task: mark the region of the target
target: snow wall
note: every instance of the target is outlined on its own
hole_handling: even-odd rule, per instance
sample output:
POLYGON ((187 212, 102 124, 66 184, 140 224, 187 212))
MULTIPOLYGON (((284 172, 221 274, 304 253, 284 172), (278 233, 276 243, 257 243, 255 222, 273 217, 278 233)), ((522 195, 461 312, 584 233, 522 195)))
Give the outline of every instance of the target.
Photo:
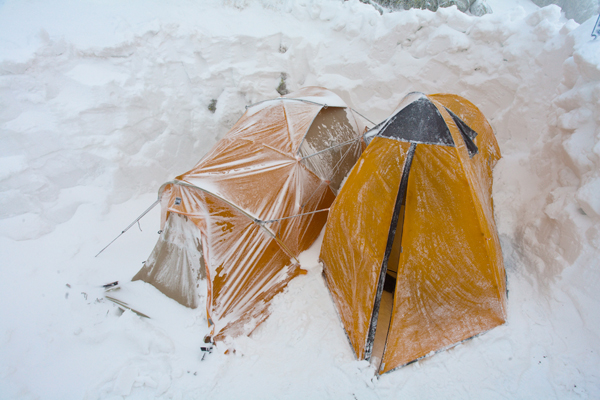
POLYGON ((296 0, 257 3, 241 0, 195 2, 178 1, 168 6, 158 3, 2 2, 0 6, 0 249, 3 258, 0 297, 7 306, 1 311, 0 386, 8 398, 105 398, 130 395, 191 398, 274 397, 372 398, 377 397, 593 398, 600 395, 598 340, 600 331, 600 270, 600 40, 590 40, 594 17, 581 25, 565 19, 557 5, 539 9, 516 0, 514 9, 489 1, 496 13, 476 18, 449 7, 434 12, 415 10, 380 15, 372 6, 356 2, 296 0), (202 363, 196 349, 206 327, 205 317, 160 302, 153 320, 141 320, 127 311, 120 318, 96 287, 112 279, 129 280, 149 253, 156 239, 157 214, 148 215, 143 232, 129 232, 98 259, 92 256, 152 202, 161 183, 191 168, 242 114, 245 105, 276 96, 284 73, 289 91, 310 85, 326 86, 376 123, 386 118, 408 91, 457 93, 479 106, 494 127, 504 157, 495 169, 494 207, 508 273, 509 319, 506 325, 463 345, 375 380, 367 365, 355 361, 320 276, 315 251, 303 261, 311 273, 298 279, 273 303, 273 316, 250 337, 232 344, 238 355, 215 354, 202 363))

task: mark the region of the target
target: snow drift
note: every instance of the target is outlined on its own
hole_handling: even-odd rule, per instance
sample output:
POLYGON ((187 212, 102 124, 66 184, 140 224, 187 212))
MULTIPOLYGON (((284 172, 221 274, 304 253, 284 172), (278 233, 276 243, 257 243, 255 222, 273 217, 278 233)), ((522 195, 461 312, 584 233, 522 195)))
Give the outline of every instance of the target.
POLYGON ((432 11, 414 10, 380 15, 373 7, 356 1, 283 0, 258 4, 240 0, 162 3, 156 2, 8 2, 0 3, 0 253, 2 257, 0 353, 0 392, 7 398, 358 398, 595 398, 600 394, 599 315, 600 199, 600 40, 591 41, 593 18, 580 25, 563 17, 557 5, 539 9, 527 1, 489 2, 496 12, 476 19, 451 8, 432 11), (156 212, 144 218, 137 233, 132 229, 97 259, 92 256, 152 202, 161 183, 190 168, 237 121, 246 105, 276 96, 284 76, 289 91, 308 85, 326 86, 375 122, 386 118, 408 91, 457 93, 477 104, 494 127, 503 156, 494 174, 494 207, 508 275, 508 324, 455 348, 374 380, 371 366, 354 360, 317 265, 318 244, 300 257, 309 274, 294 279, 286 291, 274 299, 270 318, 249 337, 230 343, 236 354, 224 355, 221 347, 203 358, 198 348, 207 329, 206 314, 185 309, 139 281, 126 287, 130 297, 149 309, 150 320, 119 310, 103 299, 102 282, 128 281, 151 251, 160 219, 156 212))

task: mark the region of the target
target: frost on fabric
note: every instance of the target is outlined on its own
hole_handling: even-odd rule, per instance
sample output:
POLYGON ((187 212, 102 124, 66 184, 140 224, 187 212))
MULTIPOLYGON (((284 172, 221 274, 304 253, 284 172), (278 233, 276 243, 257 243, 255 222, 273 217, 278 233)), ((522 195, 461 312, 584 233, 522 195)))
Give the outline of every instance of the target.
POLYGON ((315 173, 321 180, 326 181, 336 195, 341 183, 347 173, 352 167, 362 152, 362 144, 356 136, 356 132, 361 132, 353 118, 348 120, 348 109, 330 107, 321 111, 314 120, 302 143, 298 152, 307 168, 315 173))
POLYGON ((0 313, 0 390, 3 398, 146 398, 201 399, 328 398, 332 399, 465 398, 479 399, 600 398, 598 337, 600 333, 600 222, 594 208, 597 200, 599 105, 597 71, 600 39, 590 37, 595 19, 580 25, 565 18, 557 7, 538 8, 529 0, 487 0, 496 13, 476 19, 453 8, 432 12, 417 10, 380 15, 372 6, 351 0, 117 2, 30 1, 0 0, 0 250, 4 275, 0 295, 5 306, 0 313), (326 84, 374 122, 384 120, 408 91, 460 93, 478 105, 494 127, 503 156, 494 170, 494 207, 508 275, 508 323, 451 350, 374 379, 369 362, 355 360, 318 267, 319 243, 301 256, 302 268, 316 266, 270 301, 270 318, 249 337, 235 338, 236 350, 245 347, 247 356, 223 355, 220 347, 200 362, 199 345, 207 330, 204 298, 197 309, 187 309, 144 282, 125 283, 151 254, 160 228, 154 211, 124 235, 96 259, 92 257, 156 198, 156 187, 192 167, 241 117, 246 104, 275 96, 281 70, 288 72, 287 86, 293 91, 301 85, 326 84), (142 320, 130 311, 120 315, 114 303, 102 302, 101 284, 120 279, 119 297, 153 318, 142 320), (212 98, 218 100, 215 114, 206 109, 212 98))
POLYGON ((198 299, 202 294, 197 291, 199 280, 205 278, 206 274, 202 250, 201 235, 196 225, 186 216, 173 213, 169 218, 154 249, 143 267, 132 279, 133 281, 140 280, 150 283, 170 297, 187 306, 193 308, 198 307, 198 299))
POLYGON ((207 311, 215 340, 248 334, 267 317, 270 299, 283 290, 289 281, 301 272, 297 259, 298 254, 308 248, 318 236, 326 220, 327 209, 333 200, 340 182, 359 157, 362 149, 360 138, 365 123, 346 107, 323 107, 325 100, 333 102, 337 96, 322 88, 307 88, 288 96, 292 98, 311 97, 311 102, 277 99, 250 107, 235 125, 193 169, 165 185, 162 190, 163 218, 171 214, 185 215, 193 221, 201 233, 201 240, 208 281, 207 311))

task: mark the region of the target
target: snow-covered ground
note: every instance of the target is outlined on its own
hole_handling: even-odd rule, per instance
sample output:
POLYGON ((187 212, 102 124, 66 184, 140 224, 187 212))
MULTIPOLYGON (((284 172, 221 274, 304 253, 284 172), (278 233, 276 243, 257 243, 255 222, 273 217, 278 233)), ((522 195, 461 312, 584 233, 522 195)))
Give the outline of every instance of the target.
POLYGON ((374 8, 355 0, 213 0, 141 1, 0 1, 0 340, 0 399, 205 399, 413 399, 463 399, 600 398, 600 156, 600 39, 591 41, 594 17, 581 25, 565 19, 556 5, 540 9, 527 0, 489 0, 496 13, 476 19, 451 8, 433 12, 416 10, 380 15, 374 8), (459 93, 479 106, 495 129, 504 156, 495 169, 494 203, 508 276, 508 323, 474 339, 376 379, 369 364, 355 360, 323 281, 318 260, 319 242, 301 257, 308 274, 297 278, 272 304, 272 316, 250 337, 234 341, 235 354, 225 354, 222 346, 204 357, 199 348, 207 329, 205 311, 186 309, 142 282, 126 284, 120 293, 153 318, 143 319, 108 302, 100 285, 115 280, 127 282, 139 269, 156 242, 159 218, 156 208, 97 258, 93 256, 155 200, 159 184, 191 168, 242 114, 245 105, 276 96, 284 72, 289 91, 310 85, 326 86, 376 123, 386 118, 408 91, 459 93), (207 109, 214 98, 217 111, 207 109))

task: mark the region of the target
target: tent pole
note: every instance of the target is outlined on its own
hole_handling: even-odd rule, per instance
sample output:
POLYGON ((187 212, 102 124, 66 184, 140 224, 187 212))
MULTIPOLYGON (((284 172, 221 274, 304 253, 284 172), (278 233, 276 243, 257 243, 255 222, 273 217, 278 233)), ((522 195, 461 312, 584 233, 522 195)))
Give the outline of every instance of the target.
POLYGON ((151 210, 159 203, 160 199, 158 199, 148 208, 135 220, 128 226, 114 239, 107 245, 95 255, 96 258, 100 254, 113 243, 122 235, 134 225, 139 222, 140 219, 144 216, 151 210))

